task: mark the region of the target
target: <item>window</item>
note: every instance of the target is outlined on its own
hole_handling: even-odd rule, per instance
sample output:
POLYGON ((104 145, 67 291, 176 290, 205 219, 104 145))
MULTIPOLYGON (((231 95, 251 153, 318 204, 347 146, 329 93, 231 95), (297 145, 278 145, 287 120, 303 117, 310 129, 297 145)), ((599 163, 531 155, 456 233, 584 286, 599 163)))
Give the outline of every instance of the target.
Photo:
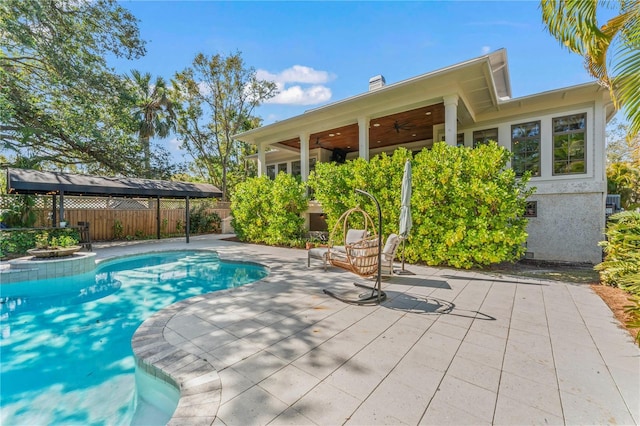
POLYGON ((482 144, 487 144, 491 140, 498 142, 498 128, 492 128, 494 129, 489 129, 477 131, 473 131, 473 146, 474 148, 482 144))
POLYGON ((287 163, 279 163, 278 166, 278 173, 280 173, 282 172, 286 174, 287 172, 287 163))
POLYGON ((292 175, 295 177, 297 176, 301 176, 301 162, 299 161, 293 161, 291 164, 292 175))
POLYGON ((526 171, 530 171, 532 176, 540 176, 540 121, 527 123, 512 125, 511 130, 511 150, 513 154, 512 163, 512 167, 517 176, 522 176, 526 171))
POLYGON ((586 147, 585 142, 586 114, 582 113, 553 119, 553 175, 586 173, 586 147))
POLYGON ((527 201, 526 204, 525 210, 524 217, 537 217, 537 201, 527 201))
POLYGON ((275 169, 275 165, 267 165, 266 171, 267 176, 271 179, 275 179, 276 174, 275 169))
POLYGON ((458 133, 457 136, 457 146, 460 147, 460 146, 464 146, 464 133, 458 133))

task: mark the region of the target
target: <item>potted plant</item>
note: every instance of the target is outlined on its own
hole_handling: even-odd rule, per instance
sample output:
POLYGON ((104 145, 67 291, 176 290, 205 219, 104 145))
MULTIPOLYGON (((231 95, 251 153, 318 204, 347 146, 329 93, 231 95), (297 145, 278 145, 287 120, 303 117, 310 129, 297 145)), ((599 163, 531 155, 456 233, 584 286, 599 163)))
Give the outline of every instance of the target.
POLYGON ((68 256, 76 252, 81 249, 77 239, 68 235, 55 236, 50 238, 48 232, 43 232, 35 236, 35 248, 27 250, 28 253, 37 258, 44 258, 68 256))

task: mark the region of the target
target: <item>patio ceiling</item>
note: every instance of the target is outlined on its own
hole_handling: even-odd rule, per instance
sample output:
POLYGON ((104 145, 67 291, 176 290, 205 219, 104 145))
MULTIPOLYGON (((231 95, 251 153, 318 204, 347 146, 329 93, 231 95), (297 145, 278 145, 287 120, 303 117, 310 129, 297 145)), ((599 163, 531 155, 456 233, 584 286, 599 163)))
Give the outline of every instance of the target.
MULTIPOLYGON (((433 138, 433 126, 444 123, 444 105, 440 103, 371 119, 369 129, 369 140, 370 148, 375 148, 400 145, 433 138)), ((358 151, 359 146, 358 123, 320 131, 310 135, 310 149, 322 148, 332 151, 338 149, 348 153, 358 151)), ((299 137, 278 142, 274 146, 282 146, 299 151, 300 147, 299 137)))

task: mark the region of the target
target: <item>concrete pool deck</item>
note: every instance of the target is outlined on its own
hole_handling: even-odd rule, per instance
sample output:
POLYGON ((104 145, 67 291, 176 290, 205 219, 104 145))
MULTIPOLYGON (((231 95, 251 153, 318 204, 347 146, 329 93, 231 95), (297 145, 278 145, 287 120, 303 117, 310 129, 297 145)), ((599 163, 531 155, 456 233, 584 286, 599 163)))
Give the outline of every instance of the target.
POLYGON ((351 290, 355 275, 333 268, 324 273, 321 261, 306 267, 307 251, 222 241, 219 236, 192 237, 190 245, 179 239, 130 244, 93 244, 98 259, 168 249, 215 249, 222 259, 252 261, 270 267, 269 277, 255 283, 178 302, 145 321, 132 340, 139 362, 171 377, 182 386, 182 397, 171 424, 255 425, 490 424, 638 424, 640 420, 640 349, 620 326, 608 307, 588 286, 512 276, 496 276, 470 271, 406 265, 415 275, 394 276, 382 284, 389 299, 378 306, 353 306, 324 295, 322 289, 351 290))

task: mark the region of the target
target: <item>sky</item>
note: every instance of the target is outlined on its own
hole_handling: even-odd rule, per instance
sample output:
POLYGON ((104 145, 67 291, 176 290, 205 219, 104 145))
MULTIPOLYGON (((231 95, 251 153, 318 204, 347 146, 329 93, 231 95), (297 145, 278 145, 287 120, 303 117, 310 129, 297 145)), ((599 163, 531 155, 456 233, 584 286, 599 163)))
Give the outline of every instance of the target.
MULTIPOLYGON (((276 81, 280 94, 259 107, 255 113, 267 124, 301 114, 306 110, 344 99, 367 91, 369 78, 379 74, 390 84, 478 57, 501 48, 506 48, 513 98, 593 81, 584 68, 582 57, 567 50, 544 29, 538 1, 388 1, 366 2, 326 1, 283 2, 213 1, 119 1, 138 18, 141 38, 147 41, 147 54, 138 60, 110 59, 109 64, 120 74, 135 69, 169 80, 175 73, 189 67, 198 52, 210 56, 218 53, 224 56, 240 51, 246 65, 255 69, 259 77, 276 81)), ((163 142, 176 157, 180 157, 175 138, 163 142)))

